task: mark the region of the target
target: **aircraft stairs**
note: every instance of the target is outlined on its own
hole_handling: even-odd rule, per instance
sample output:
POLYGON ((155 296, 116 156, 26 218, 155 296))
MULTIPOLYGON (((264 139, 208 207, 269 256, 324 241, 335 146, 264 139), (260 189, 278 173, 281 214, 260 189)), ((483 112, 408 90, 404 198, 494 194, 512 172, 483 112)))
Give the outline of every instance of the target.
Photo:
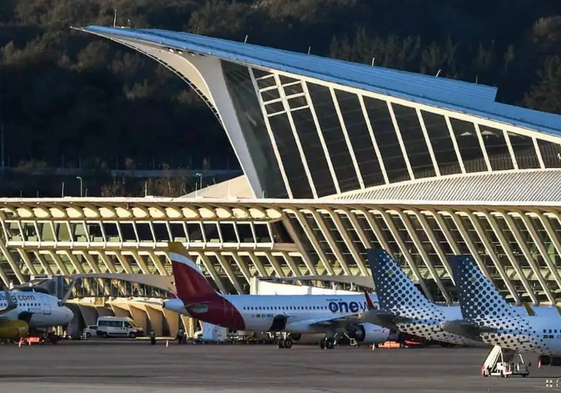
POLYGON ((485 361, 481 367, 481 372, 484 377, 494 376, 505 377, 513 375, 520 375, 526 378, 529 374, 528 367, 520 353, 514 350, 501 348, 500 346, 494 346, 489 353, 485 361))

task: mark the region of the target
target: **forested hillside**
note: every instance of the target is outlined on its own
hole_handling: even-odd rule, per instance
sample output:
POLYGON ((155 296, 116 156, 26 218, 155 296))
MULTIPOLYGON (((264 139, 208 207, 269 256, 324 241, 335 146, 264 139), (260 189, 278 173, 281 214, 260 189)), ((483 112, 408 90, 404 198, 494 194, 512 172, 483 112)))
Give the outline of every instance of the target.
POLYGON ((0 0, 0 117, 5 129, 6 151, 11 166, 33 159, 49 166, 75 165, 112 167, 128 158, 139 168, 163 165, 201 167, 204 157, 215 168, 236 164, 229 143, 209 110, 183 82, 151 60, 116 44, 69 30, 70 25, 113 24, 114 8, 118 10, 119 24, 146 28, 153 27, 191 32, 239 40, 249 35, 249 42, 303 52, 310 46, 315 54, 369 63, 375 58, 376 65, 430 74, 441 71, 440 76, 499 86, 499 100, 561 114, 561 2, 549 0, 261 0, 0 0))

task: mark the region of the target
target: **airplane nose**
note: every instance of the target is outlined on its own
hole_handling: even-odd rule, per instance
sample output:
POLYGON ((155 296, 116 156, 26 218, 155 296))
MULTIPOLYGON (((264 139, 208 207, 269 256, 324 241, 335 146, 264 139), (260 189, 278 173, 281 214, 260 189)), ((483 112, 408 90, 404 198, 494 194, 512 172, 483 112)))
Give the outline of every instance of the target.
POLYGON ((64 307, 63 311, 66 319, 69 321, 70 321, 74 318, 74 314, 72 310, 70 308, 66 307, 64 307))

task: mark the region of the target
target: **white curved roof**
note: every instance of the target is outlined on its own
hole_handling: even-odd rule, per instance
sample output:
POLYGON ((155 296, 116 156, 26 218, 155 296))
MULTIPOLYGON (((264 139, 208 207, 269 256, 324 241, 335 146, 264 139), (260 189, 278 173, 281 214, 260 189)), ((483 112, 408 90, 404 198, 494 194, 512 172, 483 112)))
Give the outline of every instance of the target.
POLYGON ((191 51, 224 59, 278 70, 371 91, 412 101, 445 108, 552 134, 557 136, 561 135, 561 116, 498 103, 494 101, 497 89, 493 87, 449 79, 394 70, 276 49, 187 33, 153 29, 132 29, 97 26, 76 29, 109 38, 113 37, 125 40, 136 40, 160 46, 191 51))

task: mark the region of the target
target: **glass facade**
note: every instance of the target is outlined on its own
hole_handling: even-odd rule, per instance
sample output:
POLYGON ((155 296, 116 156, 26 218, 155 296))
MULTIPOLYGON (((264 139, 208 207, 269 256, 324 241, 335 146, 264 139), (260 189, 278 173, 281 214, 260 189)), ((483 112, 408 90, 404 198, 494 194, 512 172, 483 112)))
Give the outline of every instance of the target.
POLYGON ((419 119, 417 112, 414 108, 403 106, 404 105, 393 104, 392 106, 399 128, 403 142, 406 148, 408 158, 415 177, 416 178, 431 177, 435 176, 435 172, 426 141, 419 119))
POLYGON ((344 87, 329 87, 318 81, 314 83, 264 70, 253 68, 257 90, 250 85, 251 79, 245 67, 225 63, 225 70, 238 112, 242 113, 244 132, 258 149, 251 153, 256 156, 256 162, 267 162, 267 168, 275 169, 274 176, 264 176, 265 170, 259 169, 266 179, 269 196, 288 196, 285 188, 289 187, 291 196, 295 198, 323 197, 391 183, 465 173, 535 169, 544 168, 561 168, 561 145, 527 136, 501 126, 474 120, 435 108, 417 108, 413 103, 393 102, 383 98, 374 98, 361 93, 346 91, 344 87), (260 114, 257 93, 261 97, 264 108, 260 114), (274 155, 271 143, 276 144, 280 158, 274 155), (282 169, 287 180, 286 187, 281 177, 282 169), (268 118, 268 130, 263 114, 268 118), (271 142, 268 132, 274 136, 271 142))
POLYGON ((462 120, 451 118, 450 121, 464 165, 466 172, 482 172, 487 170, 487 166, 485 162, 479 139, 476 131, 474 123, 469 122, 462 120))
POLYGON ((422 118, 425 124, 433 150, 439 169, 441 176, 461 173, 461 169, 450 131, 445 118, 443 115, 433 113, 425 111, 421 111, 422 118))
POLYGON ((539 168, 540 166, 539 162, 533 141, 530 137, 512 132, 508 132, 508 136, 510 140, 519 169, 526 169, 539 168))
POLYGON ((387 102, 369 97, 364 97, 364 101, 367 113, 381 153, 387 175, 390 182, 404 181, 410 179, 403 153, 392 121, 387 102))
POLYGON ((333 164, 340 188, 342 192, 355 190, 360 188, 358 177, 352 161, 351 155, 347 146, 339 118, 336 112, 330 89, 324 86, 308 83, 308 89, 316 112, 323 136, 325 141, 333 164))
POLYGON ((230 62, 222 61, 222 67, 228 90, 233 102, 243 134, 261 185, 266 197, 279 198, 287 197, 288 193, 284 184, 272 146, 271 140, 268 133, 248 68, 230 62))

